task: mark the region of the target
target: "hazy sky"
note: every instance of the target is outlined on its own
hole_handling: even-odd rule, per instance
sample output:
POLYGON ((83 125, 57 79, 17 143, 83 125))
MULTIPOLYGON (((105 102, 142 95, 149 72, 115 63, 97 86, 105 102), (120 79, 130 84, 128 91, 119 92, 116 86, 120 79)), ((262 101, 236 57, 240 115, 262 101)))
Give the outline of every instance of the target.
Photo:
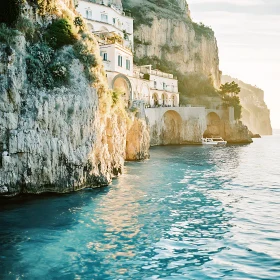
POLYGON ((218 41, 220 61, 220 68, 224 73, 261 88, 265 91, 265 100, 268 106, 271 110, 272 128, 280 128, 280 0, 187 0, 190 7, 192 17, 194 21, 199 22, 201 21, 207 25, 212 27, 215 32, 218 41))

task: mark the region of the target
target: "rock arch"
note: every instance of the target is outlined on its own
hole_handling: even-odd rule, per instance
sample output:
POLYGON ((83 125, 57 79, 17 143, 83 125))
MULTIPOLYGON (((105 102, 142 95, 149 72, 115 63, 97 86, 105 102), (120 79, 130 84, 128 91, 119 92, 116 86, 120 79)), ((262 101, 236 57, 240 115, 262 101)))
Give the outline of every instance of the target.
POLYGON ((179 113, 173 110, 169 110, 164 113, 164 114, 162 118, 162 130, 161 137, 163 145, 170 145, 179 144, 182 142, 182 138, 183 124, 182 118, 179 113))
POLYGON ((119 74, 115 76, 112 82, 112 87, 113 89, 117 89, 123 92, 124 94, 124 98, 127 102, 130 100, 132 100, 132 86, 130 81, 126 76, 122 74, 119 74))
POLYGON ((218 114, 214 112, 211 112, 206 116, 207 128, 203 135, 205 137, 217 136, 221 136, 222 132, 222 125, 223 123, 220 118, 218 114))

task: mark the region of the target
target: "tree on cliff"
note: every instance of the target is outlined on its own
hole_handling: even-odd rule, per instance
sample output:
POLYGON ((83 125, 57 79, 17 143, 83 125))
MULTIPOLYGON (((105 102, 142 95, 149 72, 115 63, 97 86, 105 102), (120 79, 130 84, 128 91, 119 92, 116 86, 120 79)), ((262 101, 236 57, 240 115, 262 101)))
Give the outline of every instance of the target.
POLYGON ((240 104, 240 99, 237 95, 240 93, 241 89, 237 83, 233 81, 230 83, 228 82, 220 86, 220 91, 219 91, 222 97, 224 106, 227 107, 233 107, 234 109, 234 113, 235 119, 240 119, 241 117, 242 111, 242 107, 240 104))
POLYGON ((226 83, 221 85, 220 87, 220 91, 221 95, 230 94, 238 95, 240 93, 241 89, 237 83, 233 81, 230 83, 226 83))

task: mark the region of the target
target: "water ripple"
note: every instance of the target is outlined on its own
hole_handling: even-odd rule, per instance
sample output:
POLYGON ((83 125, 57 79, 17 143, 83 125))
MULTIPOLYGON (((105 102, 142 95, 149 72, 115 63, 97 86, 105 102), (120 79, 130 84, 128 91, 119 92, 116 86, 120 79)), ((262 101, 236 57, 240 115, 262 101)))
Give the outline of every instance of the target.
POLYGON ((280 151, 279 145, 280 135, 256 140, 254 144, 242 146, 229 146, 222 149, 197 147, 154 147, 151 152, 152 160, 127 164, 125 174, 110 187, 96 190, 87 190, 69 195, 34 198, 13 199, 6 203, 0 200, 0 279, 170 279, 191 280, 226 279, 230 280, 247 279, 263 279, 276 280, 280 279, 280 233, 279 205, 280 177, 279 167, 280 151))

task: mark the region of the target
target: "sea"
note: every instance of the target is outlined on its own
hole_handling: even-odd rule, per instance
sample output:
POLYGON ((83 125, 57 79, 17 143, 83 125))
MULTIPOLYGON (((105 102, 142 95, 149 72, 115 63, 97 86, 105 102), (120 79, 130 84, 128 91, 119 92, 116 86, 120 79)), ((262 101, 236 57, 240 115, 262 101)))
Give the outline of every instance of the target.
POLYGON ((95 189, 87 189, 75 193, 59 195, 22 196, 0 201, 0 279, 52 279, 67 280, 90 279, 94 280, 119 279, 149 279, 208 280, 212 279, 241 280, 257 279, 280 280, 280 131, 271 136, 266 136, 247 145, 229 145, 225 147, 177 146, 152 147, 150 160, 126 163, 124 174, 107 187, 95 189))

